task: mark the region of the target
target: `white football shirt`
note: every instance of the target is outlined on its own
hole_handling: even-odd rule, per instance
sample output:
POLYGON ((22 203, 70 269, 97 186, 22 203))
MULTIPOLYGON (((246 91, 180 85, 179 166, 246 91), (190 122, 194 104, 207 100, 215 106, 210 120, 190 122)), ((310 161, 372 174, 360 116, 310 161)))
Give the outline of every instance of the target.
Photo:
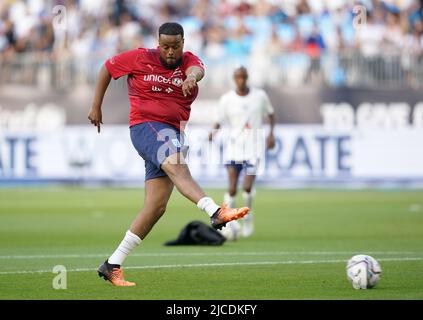
POLYGON ((238 95, 235 90, 231 90, 221 97, 217 112, 217 122, 222 125, 227 125, 229 131, 225 133, 225 128, 222 129, 225 141, 224 157, 226 161, 247 161, 255 165, 259 159, 261 159, 265 150, 265 135, 263 127, 263 117, 274 113, 274 109, 267 95, 264 90, 257 88, 250 88, 249 94, 242 96, 238 95))

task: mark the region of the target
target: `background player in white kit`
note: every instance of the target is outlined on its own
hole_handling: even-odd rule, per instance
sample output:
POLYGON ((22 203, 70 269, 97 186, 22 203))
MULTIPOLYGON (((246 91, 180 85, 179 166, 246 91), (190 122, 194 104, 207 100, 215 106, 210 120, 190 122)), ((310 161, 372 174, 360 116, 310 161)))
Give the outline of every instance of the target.
MULTIPOLYGON (((209 135, 209 141, 212 141, 213 136, 222 124, 227 124, 229 128, 229 136, 225 145, 225 165, 227 168, 229 183, 228 190, 225 194, 224 201, 229 207, 235 207, 235 202, 240 174, 244 169, 243 191, 242 196, 246 206, 252 209, 252 204, 255 192, 253 188, 258 166, 263 157, 265 148, 272 149, 275 143, 273 132, 275 122, 274 109, 267 95, 264 90, 257 88, 249 87, 247 83, 248 77, 248 70, 244 67, 240 67, 234 70, 233 78, 237 88, 226 93, 221 97, 217 114, 217 120, 214 125, 213 130, 209 135), (268 136, 264 137, 263 118, 268 117, 270 128, 268 136), (266 147, 263 143, 265 139, 266 147)), ((227 224, 226 228, 240 229, 242 237, 248 237, 253 233, 254 229, 252 211, 250 211, 250 214, 241 220, 241 228, 238 221, 234 221, 227 224)))

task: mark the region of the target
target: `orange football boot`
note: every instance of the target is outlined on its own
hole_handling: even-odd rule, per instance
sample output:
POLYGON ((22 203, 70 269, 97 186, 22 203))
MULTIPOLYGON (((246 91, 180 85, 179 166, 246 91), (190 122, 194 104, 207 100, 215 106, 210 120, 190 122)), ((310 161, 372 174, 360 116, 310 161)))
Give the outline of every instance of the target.
POLYGON ((103 277, 106 281, 110 281, 113 285, 118 286, 122 286, 126 287, 131 286, 135 286, 136 284, 137 283, 126 281, 124 278, 122 269, 114 266, 108 263, 108 261, 106 261, 97 269, 99 277, 103 277))
POLYGON ((227 204, 222 204, 221 208, 211 217, 211 223, 213 228, 220 230, 227 224, 225 223, 235 220, 237 220, 245 216, 249 213, 250 209, 247 207, 235 208, 231 208, 226 205, 227 204))

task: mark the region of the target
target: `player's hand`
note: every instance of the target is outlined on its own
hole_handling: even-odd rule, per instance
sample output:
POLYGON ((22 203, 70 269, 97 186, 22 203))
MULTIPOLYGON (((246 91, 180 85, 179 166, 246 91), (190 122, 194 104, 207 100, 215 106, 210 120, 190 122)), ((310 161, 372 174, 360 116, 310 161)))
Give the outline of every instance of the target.
POLYGON ((185 79, 185 80, 182 85, 182 91, 184 96, 191 95, 191 91, 197 86, 197 81, 195 77, 190 75, 185 79))
POLYGON ((266 140, 266 145, 267 149, 273 149, 275 145, 275 139, 273 135, 274 134, 269 134, 266 140))
POLYGON ((102 113, 100 108, 93 107, 90 112, 88 116, 88 118, 93 125, 97 127, 98 133, 100 133, 100 124, 104 124, 102 122, 102 113))
POLYGON ((213 134, 214 133, 210 132, 208 137, 208 141, 211 142, 212 142, 213 138, 213 134))

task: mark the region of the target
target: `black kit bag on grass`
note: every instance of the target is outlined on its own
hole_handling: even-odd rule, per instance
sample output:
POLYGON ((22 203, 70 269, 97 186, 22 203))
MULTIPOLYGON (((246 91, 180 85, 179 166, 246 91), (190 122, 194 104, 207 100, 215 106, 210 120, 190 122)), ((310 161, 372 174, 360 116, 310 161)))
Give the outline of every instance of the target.
POLYGON ((227 240, 221 234, 210 226, 200 221, 192 221, 185 226, 181 231, 177 239, 168 241, 163 245, 169 246, 184 245, 214 245, 216 246, 221 245, 227 240))

